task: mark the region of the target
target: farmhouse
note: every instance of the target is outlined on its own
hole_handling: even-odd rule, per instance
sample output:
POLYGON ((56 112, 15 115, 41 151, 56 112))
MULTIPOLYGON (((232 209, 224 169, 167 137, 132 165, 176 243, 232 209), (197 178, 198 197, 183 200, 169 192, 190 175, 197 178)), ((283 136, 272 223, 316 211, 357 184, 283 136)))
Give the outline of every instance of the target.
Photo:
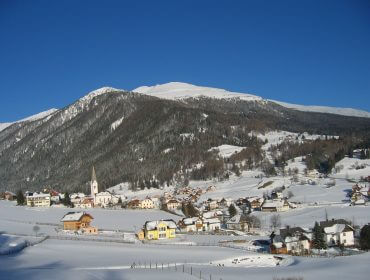
POLYGON ((263 204, 261 208, 263 212, 281 212, 288 211, 290 207, 289 208, 289 203, 285 200, 266 200, 263 204))
POLYGON ((63 226, 64 230, 66 230, 81 231, 82 233, 93 234, 97 234, 97 228, 95 227, 90 226, 90 224, 93 218, 91 215, 84 212, 69 212, 60 220, 63 222, 63 226))

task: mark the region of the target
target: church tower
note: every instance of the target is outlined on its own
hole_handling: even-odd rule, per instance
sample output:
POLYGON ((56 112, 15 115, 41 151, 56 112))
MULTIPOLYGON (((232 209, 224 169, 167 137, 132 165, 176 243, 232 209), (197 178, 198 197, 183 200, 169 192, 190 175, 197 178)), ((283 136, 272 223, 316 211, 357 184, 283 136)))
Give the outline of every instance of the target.
POLYGON ((92 171, 92 175, 90 184, 91 190, 91 195, 94 199, 95 201, 95 195, 99 192, 98 189, 98 184, 97 180, 94 166, 93 165, 92 171))

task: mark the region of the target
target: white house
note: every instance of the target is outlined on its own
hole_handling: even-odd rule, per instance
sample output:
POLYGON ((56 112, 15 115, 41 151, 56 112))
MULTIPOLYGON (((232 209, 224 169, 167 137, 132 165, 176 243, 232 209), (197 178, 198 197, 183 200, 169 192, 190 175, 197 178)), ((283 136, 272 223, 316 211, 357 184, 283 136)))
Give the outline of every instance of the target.
POLYGON ((309 251, 310 249, 310 241, 308 237, 302 234, 303 235, 289 236, 285 237, 285 240, 284 240, 287 250, 288 253, 299 254, 301 254, 309 251))
POLYGON ((140 208, 145 209, 154 209, 155 207, 153 200, 149 198, 146 198, 140 201, 140 208))
POLYGON ((51 203, 51 196, 50 194, 40 193, 34 192, 36 193, 29 193, 26 197, 27 206, 36 207, 50 207, 51 203))
POLYGON ((203 220, 198 217, 191 217, 189 218, 185 218, 179 221, 178 225, 181 231, 186 232, 195 232, 202 231, 203 225, 203 220))
POLYGON ((98 193, 95 195, 94 204, 96 205, 100 205, 98 206, 105 207, 109 205, 109 204, 113 205, 118 204, 120 196, 116 195, 113 194, 107 191, 102 192, 98 193))
POLYGON ((355 242, 354 241, 354 229, 350 226, 346 224, 335 224, 329 227, 324 227, 324 231, 326 236, 326 243, 330 246, 336 246, 338 243, 344 246, 354 246, 355 242))
POLYGON ((221 223, 219 219, 217 218, 213 218, 209 219, 203 219, 203 231, 216 231, 221 229, 221 223))

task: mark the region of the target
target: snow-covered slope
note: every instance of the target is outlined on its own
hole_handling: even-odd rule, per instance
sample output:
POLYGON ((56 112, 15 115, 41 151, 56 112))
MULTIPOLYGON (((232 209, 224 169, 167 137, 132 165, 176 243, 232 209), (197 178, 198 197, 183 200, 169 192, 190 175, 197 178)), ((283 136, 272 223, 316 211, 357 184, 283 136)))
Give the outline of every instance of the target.
MULTIPOLYGON (((222 89, 198 86, 190 84, 178 82, 172 82, 153 86, 141 86, 131 91, 166 99, 177 100, 192 98, 198 98, 202 96, 220 99, 227 99, 236 98, 248 101, 265 101, 262 97, 245 93, 241 93, 233 92, 222 89)), ((363 117, 370 118, 370 112, 349 108, 341 108, 321 106, 310 106, 291 104, 273 100, 268 100, 284 107, 301 111, 325 113, 335 114, 347 116, 363 117)))
POLYGON ((4 130, 6 128, 12 124, 13 123, 0 123, 0 131, 4 130))
POLYGON ((341 115, 348 116, 361 117, 370 118, 370 112, 365 111, 351 108, 340 108, 336 107, 318 106, 309 106, 293 104, 282 102, 281 101, 269 100, 276 103, 284 107, 301 111, 311 112, 326 113, 341 115))
POLYGON ((214 88, 197 86, 185 83, 177 82, 172 82, 164 84, 153 86, 146 86, 138 87, 132 91, 161 98, 174 100, 190 98, 197 98, 202 96, 207 97, 222 99, 238 98, 242 100, 252 101, 263 100, 262 98, 254 95, 243 93, 239 93, 227 91, 223 89, 214 88))
POLYGON ((59 110, 54 108, 53 108, 46 111, 33 115, 15 122, 7 123, 0 123, 0 131, 4 130, 4 129, 13 124, 16 123, 24 122, 29 121, 33 121, 41 119, 53 114, 54 113, 59 110))

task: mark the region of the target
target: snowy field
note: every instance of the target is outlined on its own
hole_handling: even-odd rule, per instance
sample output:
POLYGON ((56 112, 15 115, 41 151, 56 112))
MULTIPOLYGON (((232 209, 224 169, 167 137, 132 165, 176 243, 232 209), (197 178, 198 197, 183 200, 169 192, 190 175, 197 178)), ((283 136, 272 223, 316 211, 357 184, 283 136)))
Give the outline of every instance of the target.
POLYGON ((62 224, 60 221, 65 214, 70 211, 85 211, 91 214, 94 218, 92 225, 101 229, 130 231, 138 231, 144 224, 147 220, 168 219, 173 219, 177 222, 180 217, 170 214, 170 213, 158 210, 123 210, 86 209, 82 210, 77 208, 51 207, 49 208, 23 207, 16 206, 14 202, 0 201, 0 231, 5 231, 10 233, 33 234, 32 227, 37 222, 41 228, 40 233, 51 234, 55 233, 55 227, 62 224))
POLYGON ((151 245, 105 244, 90 242, 64 241, 48 240, 40 244, 28 248, 17 254, 9 256, 0 256, 0 279, 111 279, 199 279, 199 271, 202 271, 203 279, 209 279, 209 275, 212 274, 212 279, 245 279, 248 274, 248 279, 271 279, 291 276, 302 277, 306 279, 338 279, 338 274, 343 279, 367 279, 368 267, 370 260, 370 253, 350 257, 324 258, 297 258, 287 259, 287 264, 275 265, 277 261, 272 255, 249 253, 238 250, 212 247, 160 246, 151 245), (137 265, 148 267, 132 269, 133 262, 137 265), (186 273, 181 272, 183 263, 186 273), (159 269, 154 269, 156 261, 159 269), (194 275, 189 275, 191 267, 194 275), (151 261, 152 269, 148 268, 151 261), (163 272, 161 266, 163 262, 164 266, 163 272))

